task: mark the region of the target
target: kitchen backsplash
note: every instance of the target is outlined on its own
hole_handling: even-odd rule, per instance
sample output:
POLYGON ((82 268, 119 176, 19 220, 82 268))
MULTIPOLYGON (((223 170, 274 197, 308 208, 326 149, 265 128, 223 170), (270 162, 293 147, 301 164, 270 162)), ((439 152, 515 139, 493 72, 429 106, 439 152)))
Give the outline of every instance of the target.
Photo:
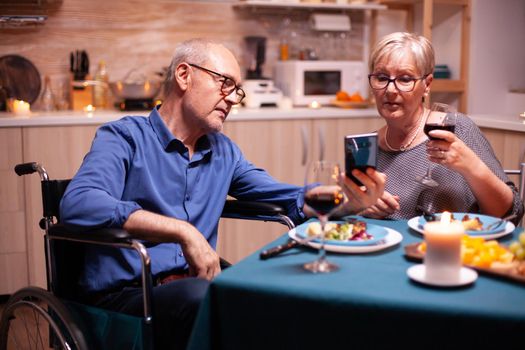
POLYGON ((243 37, 248 36, 263 36, 267 38, 266 61, 263 67, 263 75, 271 77, 274 64, 279 58, 279 45, 284 39, 289 43, 291 59, 312 50, 319 59, 361 60, 364 16, 362 11, 350 12, 352 30, 345 33, 328 33, 311 31, 308 20, 311 12, 306 10, 253 12, 249 9, 233 9, 233 2, 153 1, 147 0, 109 1, 105 0, 66 0, 57 10, 50 14, 45 24, 36 27, 0 28, 0 55, 17 54, 26 57, 36 65, 42 77, 49 75, 54 82, 69 78, 69 52, 76 50, 86 50, 90 58, 90 75, 94 75, 98 62, 105 60, 110 81, 121 79, 131 69, 136 68, 150 77, 169 64, 172 52, 177 43, 192 37, 208 37, 227 43, 237 56, 245 73, 248 62, 243 37))

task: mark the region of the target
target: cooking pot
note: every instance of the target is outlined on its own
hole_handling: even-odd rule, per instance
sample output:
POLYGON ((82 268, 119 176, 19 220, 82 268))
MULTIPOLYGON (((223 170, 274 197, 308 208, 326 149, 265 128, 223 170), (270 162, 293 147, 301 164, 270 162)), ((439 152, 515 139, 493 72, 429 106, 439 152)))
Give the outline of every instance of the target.
POLYGON ((109 85, 114 96, 120 99, 126 100, 133 99, 139 99, 143 100, 148 99, 152 99, 158 94, 161 87, 161 81, 151 81, 147 80, 139 83, 135 82, 124 82, 122 81, 110 82, 109 85))

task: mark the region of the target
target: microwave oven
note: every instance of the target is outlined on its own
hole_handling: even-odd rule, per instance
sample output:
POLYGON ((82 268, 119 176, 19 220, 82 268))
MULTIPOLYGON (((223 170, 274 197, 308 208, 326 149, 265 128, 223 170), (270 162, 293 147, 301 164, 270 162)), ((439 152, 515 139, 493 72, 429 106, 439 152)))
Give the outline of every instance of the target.
POLYGON ((309 105, 315 101, 321 104, 327 104, 334 100, 337 92, 343 90, 350 94, 359 92, 365 100, 368 96, 367 72, 365 63, 361 61, 320 61, 291 60, 287 61, 278 61, 274 67, 274 81, 276 86, 282 91, 284 95, 290 97, 293 104, 298 106, 305 105, 309 105))

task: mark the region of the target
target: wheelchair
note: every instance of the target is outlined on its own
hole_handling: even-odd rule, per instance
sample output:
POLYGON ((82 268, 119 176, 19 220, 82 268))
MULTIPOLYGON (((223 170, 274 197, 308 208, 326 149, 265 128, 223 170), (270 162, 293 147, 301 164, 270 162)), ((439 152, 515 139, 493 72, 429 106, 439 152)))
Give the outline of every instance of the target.
MULTIPOLYGON (((42 165, 33 162, 16 165, 15 171, 19 176, 36 173, 40 174, 42 194, 43 216, 39 223, 44 232, 44 240, 47 280, 47 289, 31 286, 20 289, 11 296, 4 308, 0 322, 0 350, 11 349, 71 349, 75 350, 94 349, 154 349, 153 339, 154 319, 151 296, 153 287, 153 280, 150 267, 150 258, 146 249, 146 243, 133 239, 124 229, 100 229, 79 233, 68 230, 60 221, 59 204, 70 180, 50 180, 47 172, 42 165), (76 282, 83 266, 83 253, 86 243, 132 249, 139 255, 142 263, 141 285, 144 303, 143 317, 138 317, 98 308, 82 303, 78 300, 79 291, 76 282)), ((278 222, 292 229, 294 224, 285 214, 284 209, 273 203, 240 201, 228 198, 221 217, 240 219, 270 221, 278 222)), ((228 263, 221 258, 221 267, 228 267, 228 263)))

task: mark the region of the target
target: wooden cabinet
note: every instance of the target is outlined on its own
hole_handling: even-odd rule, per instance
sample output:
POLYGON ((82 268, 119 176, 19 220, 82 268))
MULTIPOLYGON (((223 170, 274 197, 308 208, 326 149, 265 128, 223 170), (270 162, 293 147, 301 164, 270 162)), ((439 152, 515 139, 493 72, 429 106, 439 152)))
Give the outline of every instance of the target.
MULTIPOLYGON (((491 144, 497 157, 500 161, 504 169, 518 169, 519 163, 521 162, 525 162, 525 133, 485 128, 481 128, 482 131, 491 144)), ((510 176, 511 180, 517 185, 519 184, 518 176, 510 176)))
MULTIPOLYGON (((291 120, 230 122, 225 124, 224 133, 237 143, 247 159, 257 166, 265 169, 277 180, 299 186, 303 185, 305 168, 302 164, 302 149, 301 128, 305 128, 306 133, 309 137, 308 159, 317 159, 319 155, 319 130, 323 130, 325 142, 325 159, 333 159, 343 164, 344 156, 343 138, 348 134, 370 132, 379 129, 384 123, 382 119, 378 118, 344 118, 322 119, 301 119, 291 120)), ((276 223, 246 222, 227 219, 221 220, 218 247, 219 254, 232 263, 236 262, 267 244, 287 231, 286 227, 276 223)))
MULTIPOLYGON (((51 179, 71 178, 76 172, 89 149, 98 125, 85 126, 61 126, 10 128, 0 129, 0 148, 10 151, 0 153, 0 249, 0 294, 9 294, 26 285, 46 286, 46 280, 43 232, 38 225, 42 212, 40 179, 37 175, 18 177, 13 172, 14 165, 24 162, 37 161, 45 167, 51 179)), ((224 133, 237 143, 246 157, 257 166, 266 169, 276 180, 302 186, 305 167, 301 164, 302 146, 301 129, 305 128, 310 140, 308 150, 310 158, 317 159, 319 145, 318 130, 322 129, 325 134, 326 146, 325 157, 343 161, 343 137, 347 134, 374 131, 382 124, 382 118, 361 118, 304 119, 262 120, 248 120, 230 121, 224 125, 224 133)), ((225 219, 220 222, 218 249, 220 255, 232 262, 238 261, 284 233, 287 227, 277 223, 247 222, 225 219)))
MULTIPOLYGON (((35 161, 41 163, 48 172, 51 179, 62 179, 74 176, 90 147, 98 125, 85 126, 59 126, 10 128, 0 129, 0 148, 10 151, 1 153, 0 162, 0 249, 0 294, 9 294, 26 285, 46 286, 46 279, 43 232, 38 225, 42 212, 40 179, 37 175, 17 177, 12 170, 17 163, 35 161)), ((257 166, 266 169, 276 180, 302 186, 305 168, 302 164, 302 129, 306 130, 309 142, 308 151, 309 159, 317 159, 319 152, 318 130, 324 130, 326 145, 325 157, 343 161, 343 138, 345 134, 373 131, 380 127, 384 121, 378 117, 374 118, 289 119, 269 121, 265 120, 248 120, 230 121, 224 125, 224 133, 237 143, 247 158, 257 166)), ((218 249, 220 255, 232 262, 236 262, 283 234, 287 228, 279 223, 250 222, 225 219, 220 222, 218 249)))
MULTIPOLYGON (((461 37, 457 48, 460 52, 459 72, 456 79, 434 79, 431 91, 434 93, 453 93, 458 95, 458 110, 465 113, 467 112, 468 69, 469 60, 471 0, 380 0, 381 3, 386 5, 391 9, 401 9, 407 11, 407 21, 406 25, 407 31, 414 32, 414 16, 421 16, 422 22, 421 34, 432 41, 433 33, 436 28, 434 21, 436 9, 441 5, 446 5, 453 6, 455 10, 461 11, 461 37)), ((440 48, 435 47, 436 51, 440 48)))
MULTIPOLYGON (((55 127, 28 127, 23 129, 23 140, 22 145, 24 162, 36 161, 42 164, 49 174, 50 179, 63 179, 73 177, 80 165, 84 156, 88 151, 98 126, 59 126, 55 127)), ((42 215, 41 189, 40 180, 37 175, 24 176, 25 186, 25 201, 26 211, 25 215, 27 242, 29 284, 45 287, 46 277, 43 232, 37 225, 42 215)))
POLYGON ((13 170, 15 165, 22 161, 22 128, 6 128, 0 130, 0 236, 0 294, 7 294, 28 284, 27 245, 25 230, 24 182, 22 177, 16 176, 13 170))
MULTIPOLYGON (((46 286, 46 278, 44 260, 43 231, 37 226, 42 214, 40 180, 37 175, 21 177, 16 176, 13 171, 14 165, 22 162, 37 161, 44 165, 52 179, 69 178, 75 174, 89 148, 98 125, 86 126, 27 127, 0 129, 0 147, 10 152, 0 152, 0 294, 8 294, 28 284, 46 286)), ((370 132, 379 129, 384 123, 381 118, 333 118, 316 119, 250 120, 228 121, 223 132, 239 145, 245 156, 257 166, 266 169, 276 180, 302 186, 305 168, 302 164, 302 148, 301 129, 305 127, 309 140, 309 159, 317 159, 319 155, 319 130, 323 130, 325 137, 325 158, 337 160, 342 164, 344 160, 343 137, 348 134, 370 132)), ((286 232, 286 227, 278 223, 244 222, 225 218, 219 225, 218 251, 221 256, 234 263, 245 257, 286 232)), ((516 168, 525 144, 525 133, 483 128, 484 132, 505 168, 516 168)))

